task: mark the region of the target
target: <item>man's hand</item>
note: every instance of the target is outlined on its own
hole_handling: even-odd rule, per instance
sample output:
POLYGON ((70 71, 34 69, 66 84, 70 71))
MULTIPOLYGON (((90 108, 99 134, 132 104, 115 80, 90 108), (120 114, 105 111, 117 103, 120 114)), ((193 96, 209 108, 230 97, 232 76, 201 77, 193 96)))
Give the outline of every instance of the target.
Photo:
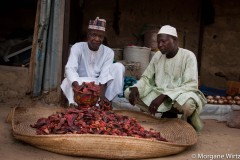
POLYGON ((131 105, 135 105, 136 99, 140 98, 139 97, 139 92, 137 87, 132 87, 134 88, 130 88, 130 92, 131 91, 129 95, 129 101, 131 105))
POLYGON ((101 109, 106 110, 112 110, 112 104, 105 96, 101 96, 103 97, 100 97, 99 105, 101 109))
POLYGON ((78 82, 76 81, 75 80, 72 84, 73 90, 74 92, 80 90, 80 86, 78 82))
POLYGON ((106 97, 105 98, 105 93, 107 88, 107 84, 100 84, 102 83, 99 84, 100 88, 100 98, 103 99, 101 98, 105 99, 106 97))
POLYGON ((149 107, 149 110, 152 115, 156 115, 155 114, 157 111, 159 106, 163 103, 165 99, 167 99, 168 96, 161 94, 161 95, 154 99, 151 103, 149 107))

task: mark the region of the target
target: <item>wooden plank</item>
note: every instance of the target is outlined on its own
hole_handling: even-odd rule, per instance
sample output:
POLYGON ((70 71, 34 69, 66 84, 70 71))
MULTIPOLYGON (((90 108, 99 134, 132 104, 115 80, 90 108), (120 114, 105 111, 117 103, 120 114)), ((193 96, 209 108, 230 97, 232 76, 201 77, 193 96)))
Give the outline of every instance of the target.
MULTIPOLYGON (((63 40, 62 56, 62 60, 61 75, 61 81, 63 80, 64 76, 65 69, 64 69, 67 62, 68 57, 69 53, 69 31, 70 15, 70 7, 71 1, 67 0, 65 0, 65 4, 64 19, 63 36, 64 37, 63 40)), ((67 100, 63 94, 63 92, 61 92, 61 98, 60 103, 65 106, 67 102, 67 100)))
POLYGON ((32 44, 32 48, 30 61, 29 74, 29 82, 31 83, 28 83, 29 85, 27 89, 28 94, 29 93, 32 92, 33 89, 34 75, 35 66, 36 62, 35 63, 36 57, 36 50, 38 42, 37 40, 39 27, 40 12, 41 4, 41 0, 38 0, 37 4, 37 8, 36 12, 35 21, 34 32, 32 44))
POLYGON ((5 62, 8 62, 10 60, 8 59, 19 54, 32 48, 32 46, 27 46, 29 47, 26 47, 20 50, 15 52, 3 57, 5 62))

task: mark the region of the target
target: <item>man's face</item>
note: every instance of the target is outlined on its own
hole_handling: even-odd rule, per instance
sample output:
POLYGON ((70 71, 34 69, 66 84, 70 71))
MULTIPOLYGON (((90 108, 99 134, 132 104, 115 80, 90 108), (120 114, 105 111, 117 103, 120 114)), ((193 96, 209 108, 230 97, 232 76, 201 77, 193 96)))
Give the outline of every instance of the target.
POLYGON ((90 47, 90 50, 96 51, 100 48, 99 47, 102 43, 104 39, 105 33, 104 31, 96 30, 89 29, 88 32, 87 38, 89 49, 90 47))
POLYGON ((176 39, 169 35, 165 34, 158 34, 157 39, 158 47, 162 54, 167 54, 173 51, 175 48, 177 44, 177 43, 176 39))

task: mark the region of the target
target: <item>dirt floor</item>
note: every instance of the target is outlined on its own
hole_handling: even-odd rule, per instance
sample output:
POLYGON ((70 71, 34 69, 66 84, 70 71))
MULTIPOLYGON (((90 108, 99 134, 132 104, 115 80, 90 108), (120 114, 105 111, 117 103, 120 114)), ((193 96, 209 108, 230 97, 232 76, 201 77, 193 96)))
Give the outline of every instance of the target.
MULTIPOLYGON (((211 160, 220 160, 224 159, 235 160, 240 159, 240 139, 239 137, 240 133, 240 129, 231 128, 227 127, 225 123, 221 122, 221 123, 214 120, 204 120, 205 125, 203 131, 198 136, 198 143, 179 154, 166 157, 158 158, 153 159, 158 159, 177 160, 175 159, 184 160, 194 160, 198 159, 211 160)), ((12 135, 11 127, 10 123, 6 123, 7 116, 13 107, 20 106, 46 106, 52 104, 47 104, 39 100, 32 100, 28 98, 22 98, 20 99, 8 99, 0 100, 0 150, 0 159, 3 160, 72 160, 83 159, 81 160, 94 159, 92 158, 87 158, 67 156, 54 153, 39 149, 34 147, 30 145, 14 139, 12 135)))

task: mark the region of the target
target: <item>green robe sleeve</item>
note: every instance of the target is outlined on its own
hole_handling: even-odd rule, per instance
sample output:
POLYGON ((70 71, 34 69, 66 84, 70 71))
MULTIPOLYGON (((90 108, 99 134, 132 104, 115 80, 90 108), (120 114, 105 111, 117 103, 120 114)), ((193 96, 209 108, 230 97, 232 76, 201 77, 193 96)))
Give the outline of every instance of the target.
POLYGON ((124 93, 126 99, 127 98, 128 100, 130 92, 129 88, 130 89, 132 87, 137 87, 139 91, 140 97, 140 98, 144 97, 150 93, 154 87, 155 85, 154 77, 155 75, 155 67, 154 63, 160 59, 161 55, 159 51, 158 54, 156 52, 155 54, 150 62, 148 66, 142 75, 139 81, 134 85, 126 89, 124 93))

